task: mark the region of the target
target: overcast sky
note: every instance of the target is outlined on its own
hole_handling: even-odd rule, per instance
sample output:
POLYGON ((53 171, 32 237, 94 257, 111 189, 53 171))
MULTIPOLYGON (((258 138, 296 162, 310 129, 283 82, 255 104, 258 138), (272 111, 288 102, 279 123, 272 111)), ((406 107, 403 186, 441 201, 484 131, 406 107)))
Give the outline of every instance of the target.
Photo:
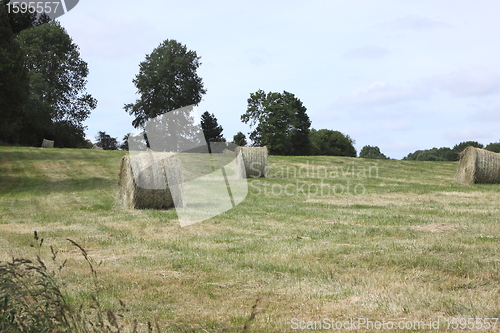
POLYGON ((123 109, 124 104, 134 102, 138 97, 132 81, 139 69, 138 64, 164 40, 175 39, 200 55, 202 64, 198 71, 208 91, 198 108, 198 114, 208 111, 215 114, 229 142, 238 131, 248 133, 251 129, 240 121, 240 116, 245 112, 248 95, 258 90, 292 93, 302 101, 312 122, 312 128, 338 130, 354 139, 358 153, 364 145, 376 145, 389 157, 399 159, 416 150, 444 146, 451 147, 462 141, 474 140, 486 144, 500 141, 500 44, 498 35, 500 31, 500 2, 488 0, 465 1, 387 0, 318 0, 298 1, 288 0, 240 1, 236 0, 128 1, 81 0, 75 8, 58 19, 80 48, 82 58, 90 66, 87 89, 98 101, 98 105, 86 122, 88 136, 93 140, 99 130, 121 140, 125 134, 132 131, 132 118, 123 109))

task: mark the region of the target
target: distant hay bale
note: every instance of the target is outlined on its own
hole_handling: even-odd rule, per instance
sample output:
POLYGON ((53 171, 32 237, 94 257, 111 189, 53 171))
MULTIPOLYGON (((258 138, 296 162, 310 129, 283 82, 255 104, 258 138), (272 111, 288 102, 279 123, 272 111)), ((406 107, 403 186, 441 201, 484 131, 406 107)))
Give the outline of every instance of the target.
POLYGON ((460 153, 460 159, 456 176, 456 183, 461 184, 473 184, 477 183, 490 184, 500 184, 500 154, 470 146, 460 153))
POLYGON ((42 146, 42 148, 53 148, 54 146, 54 141, 51 140, 43 139, 42 146))
POLYGON ((239 171, 242 175, 246 174, 246 178, 250 178, 267 177, 268 171, 268 152, 267 147, 237 147, 235 152, 237 156, 240 152, 243 160, 244 170, 239 171))
POLYGON ((92 147, 92 149, 99 150, 103 150, 103 148, 98 146, 94 144, 92 147))
POLYGON ((119 177, 121 202, 123 206, 129 209, 143 209, 147 208, 160 209, 167 209, 175 207, 184 207, 183 192, 182 186, 183 178, 181 161, 170 153, 148 152, 126 155, 122 158, 119 177))

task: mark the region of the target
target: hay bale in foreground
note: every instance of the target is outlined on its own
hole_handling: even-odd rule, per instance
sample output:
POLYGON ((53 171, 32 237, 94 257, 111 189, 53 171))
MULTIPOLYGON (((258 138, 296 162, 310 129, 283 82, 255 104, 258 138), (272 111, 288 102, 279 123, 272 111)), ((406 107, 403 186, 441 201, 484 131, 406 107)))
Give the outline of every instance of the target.
POLYGON ((130 155, 127 155, 122 158, 119 178, 121 202, 123 206, 129 209, 143 209, 147 208, 160 209, 166 209, 176 207, 184 207, 183 192, 182 185, 183 181, 183 177, 181 161, 176 157, 170 153, 147 152, 130 155))
POLYGON ((54 141, 51 140, 43 139, 42 146, 42 148, 53 148, 54 146, 54 141))
POLYGON ((237 147, 235 153, 237 155, 241 153, 245 169, 238 172, 242 174, 246 174, 246 178, 250 178, 267 177, 268 171, 268 152, 267 147, 237 147))
POLYGON ((492 184, 500 184, 500 154, 470 146, 460 153, 460 159, 456 176, 456 183, 461 184, 473 184, 477 183, 492 184))

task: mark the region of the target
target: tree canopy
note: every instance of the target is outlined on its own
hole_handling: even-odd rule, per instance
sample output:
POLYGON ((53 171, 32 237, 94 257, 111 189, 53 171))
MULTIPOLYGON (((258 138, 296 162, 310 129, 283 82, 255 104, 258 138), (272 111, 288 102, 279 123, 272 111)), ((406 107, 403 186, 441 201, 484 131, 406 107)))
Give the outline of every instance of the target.
POLYGON ((165 40, 146 57, 145 61, 141 62, 139 72, 133 81, 140 97, 135 103, 126 104, 123 109, 135 117, 132 124, 135 128, 142 127, 150 119, 167 112, 191 105, 198 105, 206 91, 203 86, 202 80, 197 73, 197 69, 201 65, 200 58, 195 51, 188 50, 186 46, 174 40, 165 40))
POLYGON ((500 153, 500 142, 496 142, 498 143, 491 143, 487 145, 484 149, 488 150, 493 152, 500 153))
POLYGON ((9 21, 9 17, 3 0, 0 7, 0 119, 0 141, 15 143, 19 142, 22 123, 20 117, 23 113, 25 105, 29 95, 29 83, 26 69, 24 65, 24 56, 14 34, 9 21))
POLYGON ((240 131, 235 135, 233 137, 233 143, 237 145, 238 146, 246 146, 247 144, 246 138, 245 134, 240 131))
POLYGON ((454 153, 451 148, 445 147, 440 148, 435 148, 423 150, 418 150, 414 152, 409 154, 402 159, 406 160, 429 161, 449 161, 453 160, 454 153))
POLYGON ((117 138, 114 138, 110 136, 110 135, 103 131, 99 131, 97 136, 95 137, 96 141, 96 145, 104 149, 105 150, 118 150, 119 147, 117 138))
POLYGON ((9 1, 1 0, 0 12, 0 116, 2 120, 0 127, 0 140, 9 143, 40 146, 43 138, 54 140, 57 147, 80 147, 86 145, 83 122, 96 106, 97 101, 89 94, 85 93, 86 78, 88 74, 87 64, 81 60, 78 47, 64 29, 45 15, 38 16, 34 13, 8 13, 5 6, 9 1))
POLYGON ((323 129, 318 130, 312 129, 310 133, 310 139, 312 147, 312 154, 315 155, 340 156, 356 157, 357 153, 354 147, 355 141, 348 136, 338 131, 323 129))
MULTIPOLYGON (((27 120, 32 119, 37 119, 36 123, 31 122, 29 126, 31 130, 35 129, 42 132, 44 136, 57 136, 61 127, 84 140, 83 132, 84 128, 83 123, 89 116, 91 111, 96 107, 97 101, 89 94, 85 92, 86 78, 89 72, 86 62, 81 59, 78 47, 64 29, 56 21, 24 30, 19 34, 18 39, 22 50, 25 55, 25 64, 28 71, 30 89, 29 106, 26 111, 27 120), (45 121, 37 121, 42 118, 45 121)), ((74 142, 66 142, 66 136, 59 137, 55 145, 72 147, 74 142)), ((40 137, 34 137, 34 141, 39 141, 40 137)))
POLYGON ((381 154, 380 147, 376 146, 365 145, 361 150, 359 156, 360 158, 377 159, 389 159, 382 152, 381 154))
POLYGON ((277 155, 310 155, 309 129, 311 124, 306 112, 307 110, 301 101, 291 93, 284 91, 283 93, 271 92, 266 94, 263 90, 259 90, 251 94, 247 102, 247 111, 241 116, 241 120, 245 123, 249 123, 254 129, 250 134, 250 138, 253 142, 253 146, 267 146, 270 154, 277 155))
POLYGON ((473 146, 479 148, 483 148, 483 145, 475 141, 466 141, 455 145, 453 148, 445 147, 428 149, 422 150, 418 150, 407 155, 403 160, 433 161, 458 161, 460 157, 459 155, 466 147, 473 146))

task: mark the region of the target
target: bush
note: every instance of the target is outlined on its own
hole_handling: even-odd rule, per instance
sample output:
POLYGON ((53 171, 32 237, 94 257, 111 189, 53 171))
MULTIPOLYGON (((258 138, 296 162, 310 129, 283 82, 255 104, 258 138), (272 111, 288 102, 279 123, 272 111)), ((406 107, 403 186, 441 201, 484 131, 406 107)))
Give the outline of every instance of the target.
POLYGON ((380 151, 379 147, 366 145, 361 149, 359 157, 361 158, 376 159, 389 159, 380 151))
POLYGON ((354 147, 355 141, 348 136, 338 131, 329 130, 325 129, 318 130, 312 129, 310 132, 310 140, 312 148, 312 155, 320 156, 324 155, 329 156, 341 156, 356 157, 357 153, 354 147))

